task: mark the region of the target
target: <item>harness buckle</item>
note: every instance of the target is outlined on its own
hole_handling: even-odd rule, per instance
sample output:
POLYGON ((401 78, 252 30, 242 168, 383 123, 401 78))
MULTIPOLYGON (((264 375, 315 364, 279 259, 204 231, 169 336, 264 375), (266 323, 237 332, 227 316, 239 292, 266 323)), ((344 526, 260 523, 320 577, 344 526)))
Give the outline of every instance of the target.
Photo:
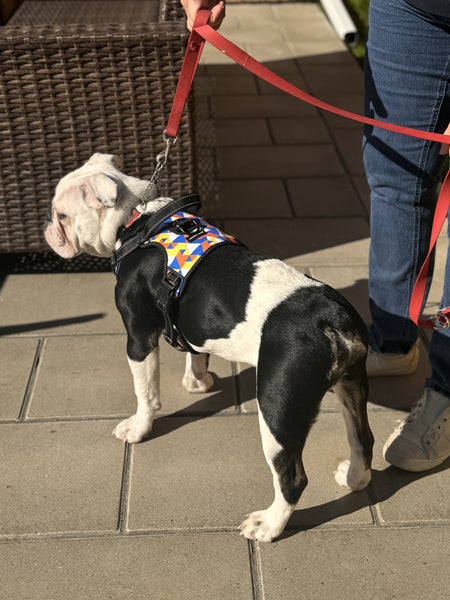
POLYGON ((434 328, 439 330, 444 329, 449 329, 450 327, 450 319, 447 315, 442 313, 443 312, 438 312, 433 318, 432 316, 432 320, 434 323, 434 328))
POLYGON ((171 288, 176 289, 181 281, 183 279, 181 275, 175 271, 171 270, 168 270, 164 278, 164 281, 168 283, 171 288))
POLYGON ((179 232, 187 236, 187 241, 191 242, 198 238, 204 233, 204 229, 199 219, 190 217, 192 218, 181 218, 176 220, 173 224, 173 228, 179 232))

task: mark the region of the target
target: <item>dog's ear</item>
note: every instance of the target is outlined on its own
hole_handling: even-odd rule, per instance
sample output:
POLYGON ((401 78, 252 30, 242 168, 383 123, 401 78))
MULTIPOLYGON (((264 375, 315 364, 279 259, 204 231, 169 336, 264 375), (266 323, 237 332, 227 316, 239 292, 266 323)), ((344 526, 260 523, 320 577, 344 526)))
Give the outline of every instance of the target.
POLYGON ((105 163, 110 164, 117 168, 117 169, 121 169, 121 161, 119 157, 113 154, 95 153, 89 159, 86 164, 98 164, 105 163))
POLYGON ((84 188, 84 198, 88 206, 95 207, 100 203, 102 205, 109 208, 113 208, 116 204, 117 200, 118 188, 117 182, 105 174, 99 173, 88 178, 85 183, 84 188))

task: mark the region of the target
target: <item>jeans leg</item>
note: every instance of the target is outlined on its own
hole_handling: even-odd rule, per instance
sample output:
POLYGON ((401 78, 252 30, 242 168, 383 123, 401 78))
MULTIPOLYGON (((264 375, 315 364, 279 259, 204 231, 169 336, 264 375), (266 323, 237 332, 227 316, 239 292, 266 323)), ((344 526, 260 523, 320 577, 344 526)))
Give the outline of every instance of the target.
MULTIPOLYGON (((371 191, 371 244, 369 262, 369 288, 372 317, 371 346, 381 352, 406 353, 417 338, 417 328, 408 318, 409 301, 416 278, 427 253, 433 215, 444 157, 439 156, 439 144, 413 138, 366 126, 364 140, 364 158, 367 176, 371 191)), ((448 89, 450 70, 450 22, 445 26, 438 24, 401 0, 372 0, 370 6, 369 36, 366 63, 366 114, 375 118, 420 129, 443 132, 450 121, 450 100, 448 89)))

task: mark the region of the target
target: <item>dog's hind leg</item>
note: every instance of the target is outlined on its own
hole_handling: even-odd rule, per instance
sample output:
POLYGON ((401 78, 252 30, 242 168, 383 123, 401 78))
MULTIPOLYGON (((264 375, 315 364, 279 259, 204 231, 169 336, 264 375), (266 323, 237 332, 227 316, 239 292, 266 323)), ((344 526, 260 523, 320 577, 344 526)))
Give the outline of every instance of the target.
POLYGON ((203 393, 209 390, 213 386, 214 382, 212 375, 208 372, 209 354, 199 354, 195 355, 188 352, 186 356, 185 370, 182 382, 183 386, 191 393, 203 393))
POLYGON ((295 452, 286 451, 275 439, 266 423, 260 409, 258 413, 264 453, 267 462, 272 472, 275 495, 273 502, 267 509, 254 512, 248 515, 246 520, 240 525, 241 533, 245 538, 266 542, 270 542, 281 534, 307 484, 307 479, 302 462, 301 451, 295 452))
POLYGON ((363 362, 361 360, 360 365, 352 369, 352 377, 346 374, 334 388, 335 393, 340 401, 346 427, 350 450, 350 461, 344 461, 340 463, 335 474, 335 479, 339 485, 348 487, 354 491, 364 489, 371 480, 371 464, 374 439, 368 422, 366 406, 367 405, 368 385, 363 362))

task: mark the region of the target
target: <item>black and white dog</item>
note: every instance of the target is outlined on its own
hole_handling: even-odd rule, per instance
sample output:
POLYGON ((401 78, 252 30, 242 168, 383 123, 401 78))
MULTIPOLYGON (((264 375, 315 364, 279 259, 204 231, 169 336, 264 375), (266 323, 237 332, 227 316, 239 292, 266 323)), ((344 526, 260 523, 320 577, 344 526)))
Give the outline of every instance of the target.
MULTIPOLYGON (((279 260, 257 254, 242 245, 225 244, 210 253, 191 276, 177 307, 177 322, 189 344, 198 354, 187 354, 183 385, 191 392, 206 392, 214 382, 207 370, 209 353, 234 361, 244 362, 257 367, 257 394, 260 429, 264 454, 273 475, 275 499, 268 509, 250 514, 240 527, 242 535, 250 539, 270 541, 281 534, 307 483, 301 454, 309 431, 318 414, 321 400, 327 390, 333 389, 342 406, 351 452, 350 460, 340 463, 335 476, 337 483, 353 490, 362 490, 370 482, 373 439, 366 413, 368 385, 365 367, 367 344, 365 326, 352 306, 335 290, 297 271, 279 260)), ((86 164, 63 178, 58 184, 52 206, 52 221, 47 224, 45 235, 50 246, 62 257, 71 258, 83 252, 106 257, 115 249, 118 229, 128 222, 148 186, 148 182, 124 175, 115 165, 115 157, 96 153, 86 164)), ((137 413, 116 426, 114 433, 118 439, 136 444, 150 435, 155 414, 160 409, 158 340, 165 327, 164 318, 155 301, 155 293, 164 275, 164 258, 154 247, 136 249, 122 259, 117 281, 116 302, 128 334, 127 353, 137 399, 137 413)), ((161 198, 148 203, 142 214, 154 213, 169 201, 161 198)))

